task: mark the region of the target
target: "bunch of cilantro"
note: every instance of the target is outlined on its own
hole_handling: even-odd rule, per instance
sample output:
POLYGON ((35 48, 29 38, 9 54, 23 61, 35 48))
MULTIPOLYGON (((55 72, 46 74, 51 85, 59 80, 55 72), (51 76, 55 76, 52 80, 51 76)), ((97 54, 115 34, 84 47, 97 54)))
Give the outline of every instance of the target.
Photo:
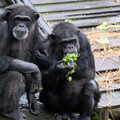
POLYGON ((73 69, 68 72, 65 76, 70 83, 72 80, 71 74, 72 75, 74 72, 75 74, 75 67, 78 65, 76 64, 77 58, 78 56, 74 53, 69 54, 71 53, 69 53, 62 59, 63 63, 62 61, 61 65, 64 66, 68 65, 68 63, 72 63, 73 61, 74 65, 73 69))

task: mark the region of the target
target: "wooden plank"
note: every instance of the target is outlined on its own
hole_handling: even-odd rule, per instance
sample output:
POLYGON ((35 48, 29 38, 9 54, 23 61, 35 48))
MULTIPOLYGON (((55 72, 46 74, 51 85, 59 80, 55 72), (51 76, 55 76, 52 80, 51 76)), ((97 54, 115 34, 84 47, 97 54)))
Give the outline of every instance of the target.
POLYGON ((120 3, 116 3, 113 1, 107 2, 109 1, 93 1, 95 2, 92 1, 90 2, 81 2, 83 3, 80 2, 76 3, 62 4, 49 5, 43 6, 36 6, 36 9, 40 12, 58 12, 65 11, 80 10, 90 9, 101 8, 112 7, 119 6, 120 8, 120 3))
POLYGON ((113 86, 110 87, 105 89, 106 88, 100 88, 101 93, 102 92, 104 92, 108 91, 108 92, 112 91, 116 91, 120 90, 120 83, 114 83, 113 86))
POLYGON ((115 38, 111 38, 109 39, 110 47, 120 47, 120 36, 119 36, 115 38))
POLYGON ((95 61, 96 71, 100 71, 98 72, 109 70, 114 70, 119 68, 120 66, 120 56, 114 56, 110 57, 106 57, 96 58, 95 61))
POLYGON ((98 33, 103 32, 111 32, 120 31, 120 28, 112 29, 105 30, 96 28, 97 27, 88 27, 86 28, 79 28, 82 32, 86 34, 94 31, 95 32, 97 33, 100 32, 98 33))
MULTIPOLYGON (((45 0, 41 1, 39 0, 31 0, 32 3, 36 5, 36 4, 39 5, 37 4, 41 5, 46 4, 50 4, 63 3, 76 2, 86 2, 86 0, 45 0)), ((101 1, 102 0, 97 0, 97 1, 101 1)), ((110 0, 106 0, 107 1, 112 1, 110 0)), ((96 0, 92 0, 90 1, 94 1, 96 0)), ((105 0, 103 0, 104 2, 105 0)))
MULTIPOLYGON (((115 23, 120 23, 120 17, 119 16, 117 17, 109 17, 95 18, 90 19, 78 20, 75 21, 73 20, 70 22, 72 23, 78 27, 80 28, 91 27, 95 27, 99 25, 103 22, 105 21, 113 23, 117 22, 115 23)), ((54 26, 58 23, 60 22, 50 22, 51 26, 54 26)))
POLYGON ((110 8, 96 9, 92 10, 94 9, 90 10, 84 10, 80 11, 68 12, 52 13, 42 14, 43 17, 47 20, 54 18, 59 18, 67 16, 75 16, 79 15, 83 16, 84 15, 90 15, 99 14, 103 13, 101 14, 108 13, 119 13, 120 11, 120 7, 116 8, 110 8))
MULTIPOLYGON (((109 43, 109 48, 111 48, 120 47, 120 36, 118 36, 113 38, 109 38, 105 37, 108 39, 109 43)), ((95 45, 91 45, 92 52, 93 51, 97 51, 104 50, 104 46, 102 46, 98 48, 99 47, 95 45)), ((110 33, 113 34, 115 33, 110 33)), ((120 28, 119 27, 119 29, 120 29, 120 28)), ((84 31, 83 30, 83 32, 84 32, 84 31)), ((98 33, 97 32, 97 34, 98 34, 98 33)))
POLYGON ((65 16, 61 17, 63 16, 59 17, 50 17, 46 19, 47 18, 43 18, 45 19, 49 22, 52 21, 50 22, 59 21, 63 21, 67 19, 76 20, 80 19, 80 20, 84 19, 88 19, 101 17, 105 17, 116 16, 120 14, 118 13, 109 13, 107 14, 98 14, 90 15, 76 16, 65 16))
POLYGON ((101 98, 99 103, 99 107, 98 108, 106 109, 107 108, 111 108, 120 107, 120 90, 112 92, 102 92, 101 94, 101 98))
POLYGON ((42 0, 44 1, 36 0, 31 0, 32 3, 36 5, 40 4, 39 5, 47 4, 51 4, 55 3, 53 4, 58 3, 64 3, 69 2, 67 3, 72 2, 79 2, 77 1, 82 2, 86 0, 44 0, 46 1, 42 0))

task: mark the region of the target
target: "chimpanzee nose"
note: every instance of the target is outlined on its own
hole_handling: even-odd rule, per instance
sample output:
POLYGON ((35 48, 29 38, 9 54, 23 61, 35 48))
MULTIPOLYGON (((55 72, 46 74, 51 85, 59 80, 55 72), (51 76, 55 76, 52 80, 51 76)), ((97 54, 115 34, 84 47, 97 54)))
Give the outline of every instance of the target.
POLYGON ((19 27, 24 27, 24 24, 19 24, 19 27))
POLYGON ((68 48, 71 49, 73 48, 73 45, 69 45, 68 48))

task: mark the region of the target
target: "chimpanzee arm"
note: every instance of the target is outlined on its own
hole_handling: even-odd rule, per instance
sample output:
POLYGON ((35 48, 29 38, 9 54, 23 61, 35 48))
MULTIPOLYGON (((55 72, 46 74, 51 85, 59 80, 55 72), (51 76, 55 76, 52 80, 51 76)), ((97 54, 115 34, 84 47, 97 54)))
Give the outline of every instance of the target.
POLYGON ((31 73, 33 77, 36 81, 34 81, 35 85, 34 87, 33 85, 34 90, 32 90, 32 92, 36 92, 42 89, 41 79, 42 79, 41 73, 39 69, 35 64, 27 62, 17 59, 15 59, 11 57, 4 55, 0 55, 0 72, 3 72, 7 70, 13 70, 18 71, 22 73, 31 73))
POLYGON ((38 67, 36 67, 38 66, 32 63, 27 62, 17 59, 11 58, 13 57, 6 56, 6 62, 8 65, 8 70, 13 70, 18 71, 22 73, 31 73, 33 77, 36 81, 35 82, 35 86, 32 87, 35 87, 33 91, 32 89, 32 92, 36 92, 42 89, 42 85, 41 80, 42 78, 41 73, 38 67))
POLYGON ((45 71, 43 67, 42 72, 42 74, 43 80, 42 80, 44 88, 45 88, 45 90, 53 91, 57 86, 59 80, 61 80, 60 77, 62 75, 68 74, 66 73, 71 70, 72 68, 73 70, 73 66, 69 66, 65 65, 67 66, 62 66, 60 65, 61 61, 57 61, 59 62, 53 64, 50 68, 46 70, 45 68, 45 71))
POLYGON ((35 55, 37 62, 37 64, 39 64, 42 74, 43 79, 42 81, 45 89, 47 90, 47 89, 51 90, 55 89, 56 84, 57 85, 59 78, 60 75, 65 73, 72 69, 74 67, 72 66, 62 66, 59 64, 63 61, 62 60, 57 62, 54 61, 56 60, 54 60, 49 56, 46 55, 48 54, 44 51, 37 51, 36 53, 36 57, 35 55))

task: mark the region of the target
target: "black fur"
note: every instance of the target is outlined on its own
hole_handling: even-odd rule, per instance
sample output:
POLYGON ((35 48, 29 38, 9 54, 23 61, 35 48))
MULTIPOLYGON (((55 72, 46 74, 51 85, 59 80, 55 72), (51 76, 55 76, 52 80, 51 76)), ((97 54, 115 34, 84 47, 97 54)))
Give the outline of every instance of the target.
POLYGON ((35 94, 31 94, 32 91, 33 93, 42 89, 41 78, 41 74, 38 67, 34 64, 30 62, 34 62, 34 57, 33 53, 35 52, 37 39, 37 19, 39 18, 39 14, 38 13, 27 6, 25 6, 16 4, 6 7, 0 21, 0 113, 1 113, 7 117, 12 119, 15 120, 24 120, 24 116, 19 112, 18 104, 19 106, 19 99, 21 96, 25 91, 26 89, 28 99, 30 106, 30 111, 34 114, 38 114, 39 111, 36 102, 34 95, 35 94), (26 30, 28 30, 28 34, 27 34, 26 30), (26 35, 24 38, 24 34, 26 34, 26 35), (17 37, 14 36, 17 35, 17 37))
MULTIPOLYGON (((70 112, 75 112, 80 113, 80 120, 90 120, 90 117, 92 112, 96 106, 99 101, 100 97, 99 87, 94 79, 95 75, 95 69, 93 53, 92 53, 90 45, 85 35, 76 28, 73 24, 69 23, 60 23, 55 26, 55 27, 52 34, 48 36, 48 38, 41 49, 40 50, 36 55, 38 66, 40 67, 42 74, 43 78, 42 82, 43 86, 43 89, 40 95, 40 101, 44 103, 45 106, 49 109, 54 111, 55 112, 63 113, 70 112), (77 62, 77 66, 75 69, 75 73, 71 74, 73 79, 70 83, 65 77, 66 73, 71 69, 72 69, 72 66, 64 66, 64 67, 60 65, 61 61, 64 56, 64 52, 63 52, 66 47, 63 47, 61 43, 62 40, 68 40, 67 43, 70 47, 72 43, 71 43, 69 39, 75 38, 76 41, 77 39, 77 44, 75 45, 77 49, 77 53, 81 56, 79 56, 77 62)), ((73 50, 74 47, 69 48, 73 50)))

